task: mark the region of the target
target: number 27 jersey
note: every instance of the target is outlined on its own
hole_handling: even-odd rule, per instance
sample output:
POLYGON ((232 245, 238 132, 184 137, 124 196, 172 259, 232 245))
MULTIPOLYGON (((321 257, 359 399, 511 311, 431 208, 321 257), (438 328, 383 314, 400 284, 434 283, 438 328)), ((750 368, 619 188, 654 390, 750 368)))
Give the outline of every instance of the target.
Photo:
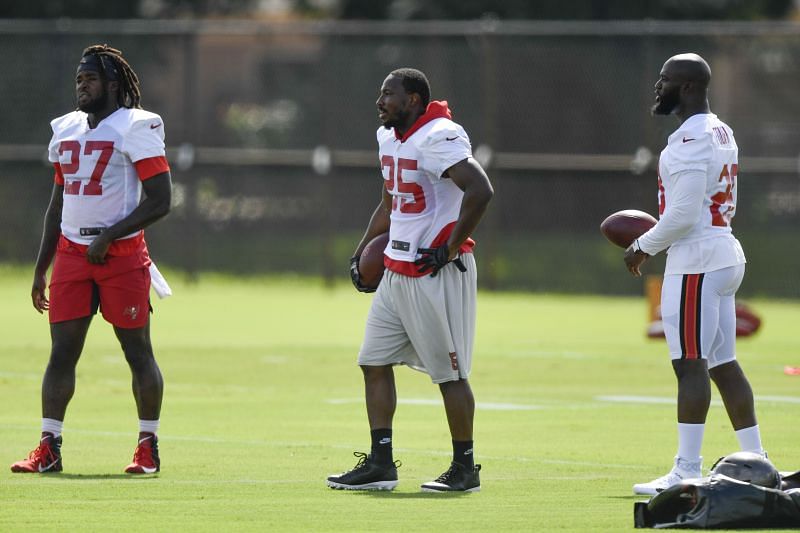
MULTIPOLYGON (((87 114, 81 111, 74 111, 51 121, 53 135, 48 148, 49 161, 54 164, 56 171, 55 182, 64 187, 61 229, 63 235, 74 243, 89 245, 101 231, 128 216, 139 205, 141 194, 141 181, 170 170, 165 155, 163 120, 156 114, 140 109, 130 109, 122 107, 103 120, 93 129, 89 128, 87 114)), ((138 236, 139 231, 123 238, 138 236)))

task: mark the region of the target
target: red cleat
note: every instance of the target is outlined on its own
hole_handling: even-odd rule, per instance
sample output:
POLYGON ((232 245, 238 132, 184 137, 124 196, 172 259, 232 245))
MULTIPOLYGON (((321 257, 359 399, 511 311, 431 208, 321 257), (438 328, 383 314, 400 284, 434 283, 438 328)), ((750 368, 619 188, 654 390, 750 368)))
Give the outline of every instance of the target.
POLYGON ((148 474, 155 473, 160 471, 160 461, 158 453, 158 440, 157 436, 153 434, 148 434, 150 435, 140 439, 137 447, 134 453, 133 462, 125 468, 125 473, 134 474, 148 474))
POLYGON ((15 463, 11 465, 11 471, 15 473, 40 473, 61 472, 63 468, 60 450, 62 442, 62 437, 55 438, 51 433, 44 433, 37 448, 31 451, 27 459, 15 463))

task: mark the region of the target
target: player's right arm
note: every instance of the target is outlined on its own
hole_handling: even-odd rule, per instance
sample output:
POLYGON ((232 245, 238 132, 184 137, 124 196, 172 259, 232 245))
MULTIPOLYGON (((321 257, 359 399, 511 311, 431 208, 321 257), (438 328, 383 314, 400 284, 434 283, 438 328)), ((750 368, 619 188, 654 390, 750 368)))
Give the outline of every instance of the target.
POLYGON ((370 289, 362 285, 359 270, 359 261, 361 253, 368 243, 375 237, 389 230, 392 200, 390 195, 384 186, 382 186, 382 197, 380 202, 375 209, 371 217, 364 235, 358 244, 350 261, 350 272, 351 280, 355 288, 360 292, 374 292, 375 289, 370 289))
POLYGON ((392 200, 391 195, 382 184, 382 197, 380 202, 376 207, 371 217, 366 230, 362 238, 358 244, 354 252, 353 257, 359 257, 364 248, 373 238, 381 234, 389 231, 392 200))
POLYGON ((56 251, 59 238, 63 203, 63 197, 64 185, 56 182, 53 187, 49 204, 45 214, 41 241, 35 267, 31 295, 34 308, 40 313, 49 309, 49 302, 46 296, 47 280, 47 271, 51 264, 56 251))

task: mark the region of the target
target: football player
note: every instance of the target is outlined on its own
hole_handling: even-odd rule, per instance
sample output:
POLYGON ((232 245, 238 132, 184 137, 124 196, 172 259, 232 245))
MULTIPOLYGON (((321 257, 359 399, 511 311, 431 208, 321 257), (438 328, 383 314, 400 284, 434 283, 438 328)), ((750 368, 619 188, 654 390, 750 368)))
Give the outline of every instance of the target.
POLYGON ((132 373, 132 385, 139 418, 139 436, 132 463, 124 471, 133 474, 154 473, 160 470, 157 442, 163 383, 152 349, 149 328, 150 260, 142 229, 168 214, 171 203, 171 176, 165 155, 164 124, 159 115, 141 109, 138 77, 120 51, 102 44, 85 48, 74 76, 78 109, 51 121, 53 134, 49 147, 49 159, 55 167, 54 185, 47 212, 32 285, 32 304, 39 313, 48 312, 52 347, 42 386, 42 431, 39 445, 27 458, 10 466, 13 472, 60 472, 63 468, 61 457, 62 430, 65 411, 75 389, 75 371, 93 315, 100 309, 105 320, 111 323, 132 373), (47 297, 47 270, 53 261, 53 270, 47 297))
POLYGON ((360 282, 357 261, 362 250, 374 237, 389 230, 390 236, 385 252, 386 272, 378 287, 367 318, 366 331, 357 360, 364 374, 367 411, 372 443, 370 453, 355 452, 360 461, 351 471, 328 477, 327 485, 340 489, 392 489, 399 483, 392 451, 392 420, 397 405, 393 366, 401 363, 427 373, 440 388, 452 438, 453 459, 448 469, 436 479, 422 485, 422 491, 447 491, 472 492, 480 490, 479 469, 473 458, 474 399, 469 383, 475 326, 476 266, 472 251, 475 242, 469 237, 479 222, 494 192, 486 173, 473 158, 468 134, 453 119, 446 101, 430 101, 430 87, 426 76, 417 69, 404 68, 392 71, 384 81, 376 105, 382 126, 377 130, 378 158, 383 174, 382 197, 351 260, 351 276, 356 289, 369 292, 360 282))
POLYGON ((673 467, 669 473, 652 481, 634 485, 633 489, 636 494, 655 494, 687 478, 701 477, 701 447, 710 400, 710 380, 716 384, 742 450, 765 455, 756 418, 751 387, 736 359, 735 346, 736 334, 735 295, 742 281, 745 269, 745 257, 739 242, 732 234, 731 223, 736 209, 738 169, 738 148, 731 128, 710 111, 708 89, 711 76, 710 67, 700 55, 689 53, 674 56, 667 60, 655 85, 655 104, 652 109, 654 115, 675 115, 681 123, 660 155, 658 174, 659 222, 626 249, 624 258, 628 271, 639 277, 641 264, 649 257, 668 248, 661 298, 661 310, 665 333, 678 385, 677 404, 678 448, 673 467))

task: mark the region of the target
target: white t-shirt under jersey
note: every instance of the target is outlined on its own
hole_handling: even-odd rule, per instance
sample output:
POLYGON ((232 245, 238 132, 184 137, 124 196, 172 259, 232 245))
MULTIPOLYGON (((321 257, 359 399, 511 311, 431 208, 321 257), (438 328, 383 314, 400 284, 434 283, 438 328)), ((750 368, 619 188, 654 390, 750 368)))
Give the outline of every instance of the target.
POLYGON ((693 274, 713 271, 746 262, 740 243, 732 234, 731 221, 735 213, 737 196, 738 150, 732 130, 715 115, 709 113, 690 116, 668 139, 668 144, 661 153, 659 163, 659 223, 638 239, 641 250, 651 255, 668 248, 665 274, 693 274))
MULTIPOLYGON (((57 168, 57 180, 63 179, 64 190, 61 229, 64 236, 72 242, 89 245, 99 232, 129 215, 141 201, 141 180, 151 176, 153 172, 169 170, 165 160, 164 126, 160 115, 139 109, 120 108, 99 123, 96 128, 90 130, 86 113, 79 111, 72 112, 51 121, 53 136, 49 145, 49 159, 57 168), (156 162, 152 172, 142 174, 142 169, 134 164, 152 159, 156 162)), ((136 236, 138 232, 125 237, 136 236)))

